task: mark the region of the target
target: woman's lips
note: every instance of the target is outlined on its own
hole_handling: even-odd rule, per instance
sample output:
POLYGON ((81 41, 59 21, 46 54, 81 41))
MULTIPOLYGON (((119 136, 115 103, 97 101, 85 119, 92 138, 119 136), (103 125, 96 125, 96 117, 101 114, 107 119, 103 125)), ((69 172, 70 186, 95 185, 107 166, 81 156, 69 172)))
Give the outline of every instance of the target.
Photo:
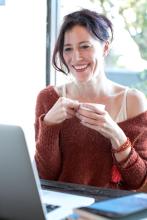
POLYGON ((81 72, 86 70, 89 65, 87 64, 83 64, 85 65, 76 65, 72 66, 77 72, 81 72))

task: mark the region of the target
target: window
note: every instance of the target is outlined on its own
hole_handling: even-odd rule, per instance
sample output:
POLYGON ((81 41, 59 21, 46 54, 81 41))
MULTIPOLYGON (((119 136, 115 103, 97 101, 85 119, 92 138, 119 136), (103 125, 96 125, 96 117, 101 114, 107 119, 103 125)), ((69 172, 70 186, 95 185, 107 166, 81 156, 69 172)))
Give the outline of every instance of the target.
POLYGON ((46 72, 45 68, 46 58, 46 1, 40 0, 39 1, 33 0, 15 0, 11 1, 6 1, 5 6, 0 6, 0 27, 1 31, 0 36, 0 59, 1 63, 0 68, 0 100, 1 104, 0 111, 0 123, 15 124, 22 126, 26 134, 26 138, 31 152, 34 148, 34 118, 36 97, 40 89, 45 86, 45 76, 46 72))

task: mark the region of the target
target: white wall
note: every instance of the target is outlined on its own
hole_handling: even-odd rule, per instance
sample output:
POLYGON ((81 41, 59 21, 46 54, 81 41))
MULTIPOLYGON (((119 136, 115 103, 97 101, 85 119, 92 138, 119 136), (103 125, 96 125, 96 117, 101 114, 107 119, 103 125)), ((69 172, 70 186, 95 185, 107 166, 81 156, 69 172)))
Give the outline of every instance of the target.
POLYGON ((39 91, 45 86, 46 52, 46 0, 6 0, 6 6, 0 6, 0 123, 14 124, 18 124, 24 128, 29 148, 33 153, 34 147, 34 117, 36 97, 39 91))

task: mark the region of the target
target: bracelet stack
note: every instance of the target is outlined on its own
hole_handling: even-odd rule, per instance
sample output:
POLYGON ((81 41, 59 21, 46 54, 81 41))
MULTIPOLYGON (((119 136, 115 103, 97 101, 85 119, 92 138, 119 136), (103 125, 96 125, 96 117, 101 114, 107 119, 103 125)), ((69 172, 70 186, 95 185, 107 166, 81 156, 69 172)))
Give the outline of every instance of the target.
POLYGON ((112 148, 112 152, 113 154, 122 152, 126 150, 127 148, 132 147, 132 145, 128 137, 126 141, 126 142, 120 146, 120 147, 116 149, 112 148))

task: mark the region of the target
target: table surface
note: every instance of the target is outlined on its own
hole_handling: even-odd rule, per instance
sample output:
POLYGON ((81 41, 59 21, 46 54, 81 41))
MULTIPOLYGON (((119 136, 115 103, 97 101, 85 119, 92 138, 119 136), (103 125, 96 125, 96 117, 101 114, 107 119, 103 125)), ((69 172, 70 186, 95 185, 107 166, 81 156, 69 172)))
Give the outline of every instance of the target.
MULTIPOLYGON (((87 196, 95 198, 95 201, 105 200, 111 198, 115 198, 127 195, 134 194, 136 193, 132 191, 122 190, 121 190, 106 188, 97 187, 84 185, 69 183, 54 181, 41 180, 41 184, 42 188, 60 192, 65 192, 77 195, 80 195, 87 196)), ((147 220, 147 211, 143 211, 145 212, 139 212, 135 214, 125 218, 125 219, 130 220, 147 220)))
POLYGON ((41 180, 41 184, 42 188, 48 189, 61 192, 65 192, 73 194, 87 196, 95 198, 96 201, 99 201, 104 199, 120 197, 126 195, 132 194, 136 192, 134 192, 125 190, 121 190, 106 188, 97 187, 93 186, 83 185, 78 184, 61 182, 57 181, 53 181, 41 180))

